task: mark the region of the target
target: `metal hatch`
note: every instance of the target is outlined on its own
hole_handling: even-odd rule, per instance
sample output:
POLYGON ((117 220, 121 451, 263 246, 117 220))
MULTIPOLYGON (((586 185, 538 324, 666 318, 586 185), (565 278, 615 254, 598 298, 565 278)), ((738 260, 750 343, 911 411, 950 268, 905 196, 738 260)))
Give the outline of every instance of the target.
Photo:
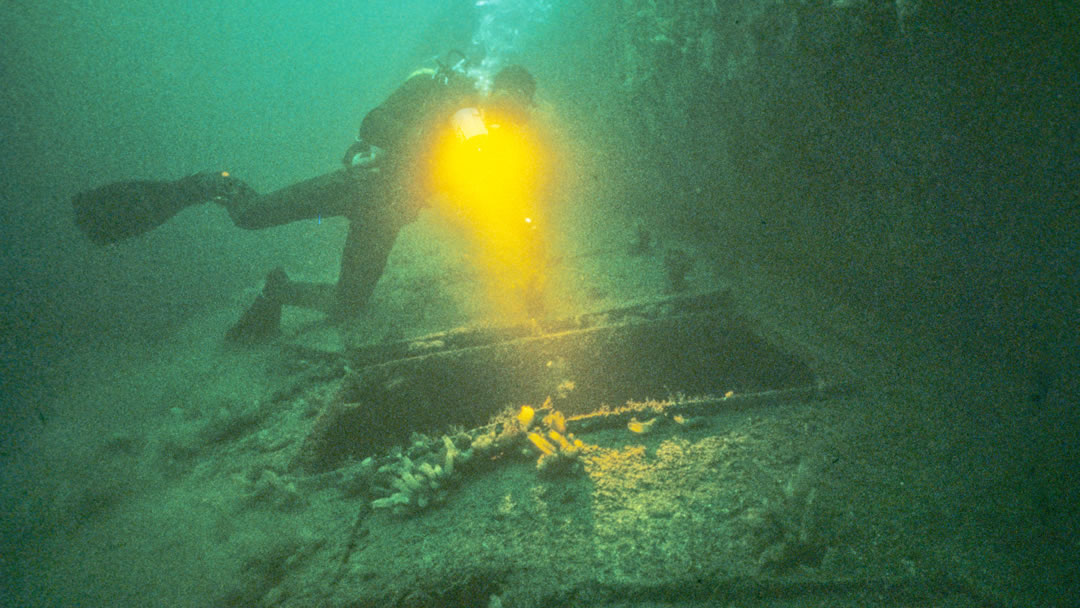
POLYGON ((345 352, 348 369, 335 411, 323 414, 330 422, 313 431, 319 438, 301 457, 300 465, 311 472, 330 470, 351 459, 363 457, 406 442, 413 432, 438 433, 453 427, 470 429, 481 426, 510 405, 539 404, 572 384, 573 388, 559 402, 559 409, 569 416, 581 416, 634 400, 717 396, 803 389, 814 390, 823 383, 806 362, 761 336, 751 321, 736 313, 726 292, 710 292, 627 306, 549 323, 451 330, 410 340, 354 348, 345 352))

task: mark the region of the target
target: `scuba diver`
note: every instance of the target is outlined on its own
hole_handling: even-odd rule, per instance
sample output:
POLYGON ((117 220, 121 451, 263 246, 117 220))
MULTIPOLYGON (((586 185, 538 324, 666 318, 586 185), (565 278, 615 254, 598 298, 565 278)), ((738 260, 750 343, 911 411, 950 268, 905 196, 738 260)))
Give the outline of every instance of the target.
MULTIPOLYGON (((482 96, 476 80, 467 73, 464 53, 451 51, 461 58, 455 63, 439 62, 439 68, 414 71, 385 101, 364 116, 355 142, 347 149, 341 169, 262 195, 227 172, 203 172, 173 181, 136 180, 113 183, 75 195, 72 200, 76 224, 94 244, 107 245, 153 229, 190 205, 211 201, 223 205, 236 226, 246 229, 261 229, 307 219, 341 216, 349 220, 337 284, 292 281, 280 266, 269 273, 259 296, 225 335, 228 341, 247 343, 261 342, 278 334, 283 304, 321 311, 332 320, 344 320, 359 312, 372 294, 400 230, 413 221, 433 197, 451 189, 463 193, 459 178, 450 178, 433 164, 447 162, 444 142, 480 153, 493 133, 509 133, 527 120, 537 85, 532 75, 518 64, 505 67, 492 78, 490 93, 482 96)), ((474 182, 489 183, 492 171, 505 170, 505 162, 481 166, 474 182)))

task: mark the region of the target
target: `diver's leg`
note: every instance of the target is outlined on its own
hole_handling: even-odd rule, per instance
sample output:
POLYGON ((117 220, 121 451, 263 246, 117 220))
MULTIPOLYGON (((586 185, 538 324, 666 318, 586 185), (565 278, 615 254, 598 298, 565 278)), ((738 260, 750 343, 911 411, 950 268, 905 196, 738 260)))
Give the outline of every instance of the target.
MULTIPOLYGON (((267 276, 264 287, 259 297, 279 305, 294 306, 322 312, 333 318, 343 319, 358 313, 368 301, 386 265, 389 255, 401 227, 394 221, 376 221, 372 217, 367 221, 354 221, 350 223, 342 258, 339 280, 336 284, 299 281, 289 279, 282 268, 276 268, 267 276)), ((271 312, 268 318, 276 320, 280 318, 279 313, 271 312)), ((382 219, 391 220, 396 219, 391 216, 382 219)))
POLYGON ((380 178, 378 171, 342 169, 312 178, 267 194, 259 194, 243 182, 224 172, 204 172, 173 181, 136 180, 117 182, 76 194, 72 199, 76 225, 96 244, 110 244, 148 231, 163 223, 188 206, 213 200, 224 206, 235 224, 248 230, 276 226, 300 220, 346 215, 356 201, 368 196, 380 178))
POLYGON ((384 268, 400 226, 372 221, 368 222, 351 222, 342 259, 341 275, 337 284, 296 281, 290 280, 282 268, 276 268, 267 275, 263 289, 237 322, 227 331, 226 338, 229 342, 248 344, 264 342, 279 335, 283 304, 322 312, 332 319, 343 320, 358 313, 367 302, 384 268))
POLYGON ((368 217, 351 219, 342 256, 340 273, 336 288, 336 298, 334 316, 338 318, 348 318, 359 313, 369 300, 384 270, 390 253, 397 236, 404 224, 397 214, 389 211, 368 217))
POLYGON ((400 182, 396 180, 372 189, 376 196, 365 199, 365 204, 355 206, 349 214, 349 227, 343 252, 337 288, 335 317, 345 319, 358 314, 367 303, 384 271, 387 261, 398 235, 403 227, 417 219, 422 204, 410 189, 400 187, 400 182))
POLYGON ((361 172, 342 169, 297 183, 267 194, 229 197, 221 200, 234 224, 244 229, 258 229, 281 225, 300 220, 346 215, 355 202, 367 192, 376 176, 361 172))
MULTIPOLYGON (((396 198, 388 194, 377 173, 357 173, 345 174, 345 186, 354 192, 347 202, 353 208, 345 212, 350 221, 342 258, 339 280, 336 284, 294 281, 289 279, 283 269, 277 268, 268 275, 263 290, 252 307, 230 331, 228 337, 235 341, 258 341, 278 334, 281 305, 297 306, 323 312, 332 318, 340 320, 357 314, 368 301, 386 265, 391 249, 402 227, 416 218, 417 210, 413 206, 396 204, 396 198), (362 192, 369 204, 357 204, 357 198, 362 192)), ((299 189, 288 195, 294 196, 299 189)))
MULTIPOLYGON (((244 228, 254 229, 279 225, 302 219, 348 215, 357 202, 366 198, 379 198, 376 193, 381 186, 380 175, 377 171, 351 169, 338 171, 301 182, 266 195, 256 194, 218 199, 226 208, 235 224, 244 228)), ((251 306, 225 336, 229 341, 250 343, 260 342, 278 335, 279 331, 282 305, 286 305, 304 308, 335 316, 338 310, 337 284, 307 282, 290 280, 282 268, 276 268, 268 274, 263 289, 251 306)))
MULTIPOLYGON (((394 227, 396 212, 384 202, 389 200, 384 175, 378 171, 353 167, 316 177, 268 194, 246 199, 238 198, 225 204, 237 225, 254 228, 276 225, 294 220, 324 216, 349 216, 350 222, 342 264, 342 273, 350 290, 369 281, 373 284, 381 273, 399 227, 394 227), (369 262, 374 268, 367 271, 369 262), (387 240, 387 230, 392 231, 387 240)), ((270 274, 280 272, 281 280, 272 282, 268 275, 267 286, 274 284, 268 295, 283 304, 319 311, 334 317, 340 310, 338 303, 342 285, 289 280, 279 268, 270 274)), ((362 295, 363 302, 371 292, 367 288, 367 295, 362 295)), ((364 294, 364 288, 358 287, 359 293, 364 294)))

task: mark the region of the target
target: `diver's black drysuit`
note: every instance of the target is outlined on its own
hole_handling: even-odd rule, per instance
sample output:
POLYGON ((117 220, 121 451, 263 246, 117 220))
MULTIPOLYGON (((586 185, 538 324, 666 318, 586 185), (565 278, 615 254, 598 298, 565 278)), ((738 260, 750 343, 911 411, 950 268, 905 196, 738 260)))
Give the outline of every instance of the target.
POLYGON ((426 189, 429 183, 425 165, 429 147, 423 144, 457 107, 473 101, 475 86, 462 74, 420 70, 408 78, 386 101, 366 114, 357 140, 386 151, 376 163, 351 166, 262 195, 226 173, 201 173, 172 182, 132 181, 114 183, 74 196, 75 223, 97 244, 108 244, 143 233, 161 224, 189 205, 210 200, 223 204, 236 226, 247 229, 260 229, 307 219, 340 216, 350 221, 336 285, 290 281, 280 269, 273 271, 257 301, 229 333, 230 338, 242 341, 257 340, 276 330, 282 304, 316 309, 335 317, 346 317, 359 311, 371 296, 400 230, 414 220, 430 194, 426 189))
POLYGON ((367 114, 361 124, 358 141, 385 151, 376 162, 346 168, 307 180, 265 195, 252 194, 227 198, 223 203, 235 225, 248 229, 260 229, 306 219, 341 216, 350 220, 337 285, 291 281, 279 283, 273 297, 281 303, 320 310, 332 316, 348 316, 360 310, 372 294, 400 230, 415 219, 430 195, 426 141, 456 108, 472 101, 473 83, 450 79, 443 74, 431 71, 420 71, 411 76, 385 101, 367 114))

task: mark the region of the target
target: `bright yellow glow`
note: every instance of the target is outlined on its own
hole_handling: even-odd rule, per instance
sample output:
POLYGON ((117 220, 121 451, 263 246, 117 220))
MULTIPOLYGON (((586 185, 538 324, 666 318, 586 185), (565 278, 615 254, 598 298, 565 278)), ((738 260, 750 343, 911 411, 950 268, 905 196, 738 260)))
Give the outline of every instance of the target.
POLYGON ((544 257, 540 235, 542 211, 539 207, 542 187, 542 152, 531 132, 519 126, 494 124, 488 119, 481 129, 475 122, 479 115, 473 108, 457 112, 453 123, 438 140, 433 159, 433 186, 444 206, 443 211, 460 222, 470 235, 477 250, 476 258, 490 281, 493 302, 500 304, 501 313, 534 317, 538 315, 537 307, 542 299, 544 257))

